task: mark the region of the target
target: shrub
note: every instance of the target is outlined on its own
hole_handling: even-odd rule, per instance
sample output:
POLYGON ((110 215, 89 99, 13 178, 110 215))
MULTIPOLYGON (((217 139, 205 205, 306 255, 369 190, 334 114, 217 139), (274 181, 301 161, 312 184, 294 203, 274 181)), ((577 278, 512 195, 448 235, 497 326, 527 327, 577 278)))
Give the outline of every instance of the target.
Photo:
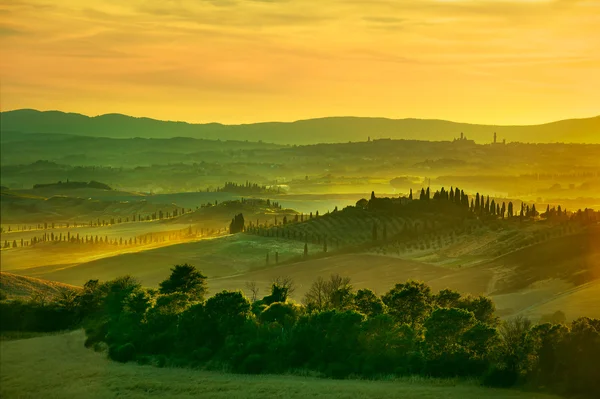
POLYGON ((113 360, 124 363, 135 359, 136 352, 135 347, 132 343, 127 343, 123 345, 118 345, 110 346, 108 351, 109 357, 113 360))
POLYGON ((241 372, 251 374, 257 374, 261 373, 264 369, 265 363, 262 355, 256 354, 251 354, 242 362, 241 372))
POLYGON ((492 366, 484 375, 482 381, 483 385, 491 387, 507 388, 516 385, 519 375, 516 371, 506 368, 501 368, 497 366, 492 366))

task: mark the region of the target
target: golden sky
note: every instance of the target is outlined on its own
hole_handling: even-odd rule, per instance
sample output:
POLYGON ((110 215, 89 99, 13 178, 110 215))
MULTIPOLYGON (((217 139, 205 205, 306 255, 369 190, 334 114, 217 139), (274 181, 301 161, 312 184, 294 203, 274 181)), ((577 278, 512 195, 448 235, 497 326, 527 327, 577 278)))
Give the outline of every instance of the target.
POLYGON ((499 124, 530 124, 600 114, 600 0, 182 0, 0 0, 0 96, 2 110, 22 108, 55 109, 92 115, 114 112, 170 120, 234 123, 279 120, 283 121, 339 115, 434 118, 465 122, 499 124))

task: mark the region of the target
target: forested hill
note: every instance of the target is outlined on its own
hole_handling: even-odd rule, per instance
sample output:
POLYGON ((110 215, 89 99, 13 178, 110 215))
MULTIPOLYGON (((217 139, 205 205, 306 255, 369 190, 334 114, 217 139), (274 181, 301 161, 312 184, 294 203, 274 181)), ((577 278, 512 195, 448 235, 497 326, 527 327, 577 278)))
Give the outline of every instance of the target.
POLYGON ((501 126, 460 123, 441 120, 370 118, 358 117, 334 117, 304 120, 293 122, 273 122, 238 125, 225 125, 217 123, 199 124, 191 124, 184 122, 162 121, 146 118, 139 118, 118 114, 109 114, 92 117, 74 113, 22 109, 1 113, 1 132, 16 131, 26 133, 64 133, 80 135, 125 138, 139 137, 148 138, 188 137, 209 139, 262 141, 283 144, 313 144, 323 142, 365 141, 369 136, 373 139, 382 138, 432 140, 451 140, 459 136, 462 131, 468 139, 472 139, 479 143, 492 142, 495 131, 499 141, 540 142, 600 143, 600 116, 583 119, 572 119, 539 125, 523 126, 501 126))

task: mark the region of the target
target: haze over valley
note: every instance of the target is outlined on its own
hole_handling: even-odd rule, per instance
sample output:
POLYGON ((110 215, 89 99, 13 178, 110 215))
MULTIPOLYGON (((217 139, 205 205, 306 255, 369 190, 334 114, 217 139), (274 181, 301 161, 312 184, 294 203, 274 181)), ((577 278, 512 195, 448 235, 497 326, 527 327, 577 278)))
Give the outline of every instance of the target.
POLYGON ((600 79, 600 4, 587 0, 501 1, 383 0, 371 1, 185 0, 79 1, 11 0, 0 3, 0 96, 0 398, 283 398, 459 398, 588 399, 600 397, 600 79))

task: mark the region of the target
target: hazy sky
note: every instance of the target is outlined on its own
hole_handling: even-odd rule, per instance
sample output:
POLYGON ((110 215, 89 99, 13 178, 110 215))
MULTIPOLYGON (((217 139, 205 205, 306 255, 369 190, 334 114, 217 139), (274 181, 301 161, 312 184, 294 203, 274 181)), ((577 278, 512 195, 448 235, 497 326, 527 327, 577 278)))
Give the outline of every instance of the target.
POLYGON ((600 114, 600 0, 193 0, 0 0, 0 90, 2 110, 21 108, 56 109, 94 115, 114 112, 172 120, 236 123, 272 120, 292 120, 335 115, 435 118, 477 123, 526 124, 600 114))

